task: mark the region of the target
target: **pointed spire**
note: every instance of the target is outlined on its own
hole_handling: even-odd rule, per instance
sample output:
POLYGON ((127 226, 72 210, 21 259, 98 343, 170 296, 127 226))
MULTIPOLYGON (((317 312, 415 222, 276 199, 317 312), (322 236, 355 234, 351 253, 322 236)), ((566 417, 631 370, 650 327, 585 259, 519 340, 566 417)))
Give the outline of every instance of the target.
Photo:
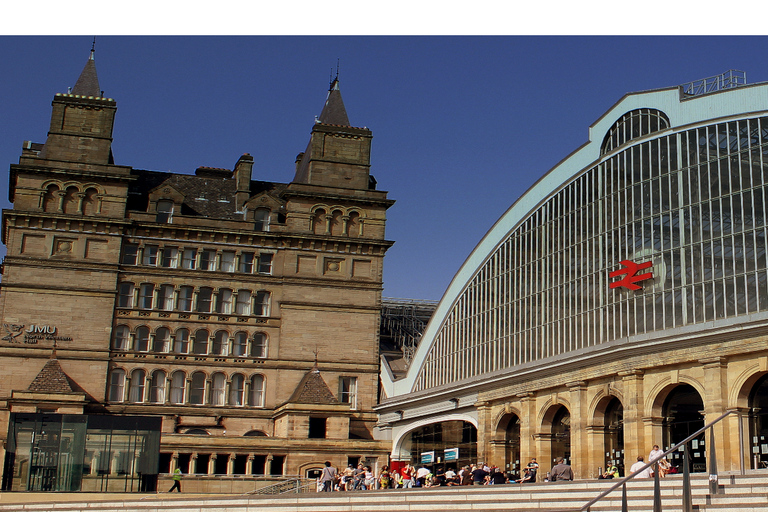
POLYGON ((325 104, 321 113, 318 119, 319 123, 345 126, 351 126, 344 106, 339 87, 338 74, 331 84, 325 104))
POLYGON ((71 90, 71 94, 77 95, 99 97, 103 95, 100 88, 96 70, 94 57, 95 53, 95 37, 94 40, 89 58, 78 79, 75 85, 71 90))

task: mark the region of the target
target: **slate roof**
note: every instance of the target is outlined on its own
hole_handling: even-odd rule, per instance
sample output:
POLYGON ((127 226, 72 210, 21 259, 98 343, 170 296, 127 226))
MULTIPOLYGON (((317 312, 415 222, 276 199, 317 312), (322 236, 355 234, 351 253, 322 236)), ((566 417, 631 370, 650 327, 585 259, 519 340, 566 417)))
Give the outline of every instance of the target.
POLYGON ((73 382, 64 372, 57 359, 49 359, 42 369, 31 383, 27 390, 33 392, 56 393, 70 393, 77 392, 73 382))
POLYGON ((340 92, 338 79, 335 79, 332 84, 322 111, 318 119, 319 123, 350 127, 351 126, 340 92))
MULTIPOLYGON (((185 196, 180 214, 190 216, 197 216, 227 220, 242 220, 242 213, 237 212, 235 197, 236 191, 236 179, 222 176, 228 173, 231 177, 231 172, 224 169, 200 167, 198 171, 199 175, 177 174, 166 172, 139 170, 133 170, 131 174, 138 175, 138 179, 129 186, 127 210, 140 211, 147 211, 149 201, 148 196, 149 192, 163 185, 168 185, 185 196)), ((250 180, 250 197, 265 191, 278 198, 287 185, 278 183, 250 180)))
POLYGON ((72 88, 71 93, 76 95, 100 97, 102 95, 96 71, 93 51, 92 50, 90 56, 77 81, 74 87, 72 88))
POLYGON ((319 368, 315 365, 310 371, 306 373, 292 395, 286 403, 303 404, 336 405, 340 403, 331 391, 326 383, 320 374, 319 368))

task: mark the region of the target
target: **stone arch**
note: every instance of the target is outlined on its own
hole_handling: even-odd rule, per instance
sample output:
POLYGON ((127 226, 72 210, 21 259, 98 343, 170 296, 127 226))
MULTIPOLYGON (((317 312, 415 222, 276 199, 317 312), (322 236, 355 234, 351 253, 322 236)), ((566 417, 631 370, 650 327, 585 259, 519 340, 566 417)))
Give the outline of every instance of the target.
POLYGON ((608 390, 603 389, 597 392, 593 398, 589 406, 588 418, 592 425, 597 426, 604 426, 605 413, 607 408, 611 401, 615 398, 623 405, 624 403, 623 394, 618 390, 614 388, 608 388, 608 390))
POLYGON ((310 230, 316 234, 326 234, 328 231, 328 221, 327 217, 329 209, 327 205, 315 205, 311 211, 312 213, 310 221, 310 230))
POLYGON ((498 412, 495 417, 493 421, 493 425, 495 425, 493 432, 497 434, 501 433, 502 435, 506 430, 508 423, 511 419, 512 415, 516 415, 518 418, 522 418, 522 412, 517 408, 508 404, 507 406, 498 412))
POLYGON ((345 223, 343 210, 339 207, 334 207, 330 213, 330 217, 329 221, 330 225, 330 234, 333 236, 342 236, 344 232, 345 223))
POLYGON ((81 211, 81 192, 78 186, 74 184, 67 184, 64 189, 64 196, 62 202, 62 209, 64 214, 79 214, 81 211))
POLYGON ((759 365, 755 364, 746 369, 734 379, 734 384, 730 390, 726 407, 732 407, 745 408, 749 407, 749 397, 754 386, 767 372, 761 371, 759 365))
POLYGON ((464 421, 470 423, 478 429, 478 423, 477 419, 469 415, 465 414, 453 413, 455 414, 447 414, 421 420, 408 424, 406 428, 403 431, 399 432, 393 440, 393 455, 399 455, 402 449, 403 442, 407 436, 417 429, 424 426, 445 421, 464 421))
POLYGON ((43 183, 40 198, 40 209, 46 212, 58 212, 61 208, 61 197, 60 193, 62 189, 61 183, 57 181, 50 181, 43 183))
POLYGON ((556 395, 549 398, 540 408, 537 416, 537 427, 542 430, 546 422, 551 422, 556 412, 556 406, 563 405, 570 411, 571 409, 570 402, 562 397, 556 395))
POLYGON ((687 376, 681 376, 675 381, 668 377, 661 380, 655 385, 651 389, 647 395, 645 408, 652 417, 661 417, 664 403, 667 398, 674 388, 679 385, 686 384, 690 385, 696 390, 703 400, 706 395, 705 389, 698 380, 687 376))

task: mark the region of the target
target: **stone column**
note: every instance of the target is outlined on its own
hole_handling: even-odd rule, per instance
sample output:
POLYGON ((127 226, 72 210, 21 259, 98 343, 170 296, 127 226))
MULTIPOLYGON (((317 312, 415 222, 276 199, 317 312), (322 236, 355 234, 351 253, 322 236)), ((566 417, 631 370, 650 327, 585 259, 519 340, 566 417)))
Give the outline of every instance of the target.
MULTIPOLYGON (((542 452, 538 448, 537 443, 534 436, 538 433, 539 426, 536 423, 536 405, 535 398, 533 393, 528 392, 516 395, 519 400, 521 416, 520 417, 521 427, 520 432, 521 438, 520 443, 521 467, 525 467, 532 457, 537 457, 539 464, 542 464, 543 458, 542 452)), ((538 480, 544 480, 542 475, 538 480)))
POLYGON ((253 467, 254 455, 253 453, 249 453, 247 457, 246 463, 245 472, 248 476, 253 474, 253 467))
POLYGON ((196 463, 198 457, 198 453, 197 452, 193 452, 190 457, 189 464, 188 463, 187 473, 189 474, 193 474, 195 473, 196 463))
POLYGON ((478 427, 477 432, 478 436, 477 443, 477 451, 478 461, 488 462, 488 458, 491 454, 491 438, 486 434, 490 432, 491 414, 491 407, 489 402, 477 402, 475 405, 478 412, 478 427))
MULTIPOLYGON (((715 357, 698 360, 704 371, 704 382, 705 394, 702 398, 704 403, 704 423, 707 424, 726 412, 727 404, 728 381, 727 376, 727 359, 723 357, 715 357)), ((718 471, 729 470, 738 470, 738 464, 735 468, 731 466, 731 445, 738 450, 738 430, 734 431, 728 428, 728 420, 724 419, 705 432, 705 448, 707 455, 707 468, 709 468, 710 454, 710 436, 714 433, 715 441, 716 458, 718 463, 718 471)))
POLYGON ((179 453, 176 451, 172 453, 171 460, 170 468, 169 469, 170 473, 173 473, 176 468, 182 469, 178 467, 180 466, 178 461, 179 457, 179 453))
POLYGON ((226 474, 228 475, 232 475, 233 473, 234 466, 234 462, 236 455, 235 453, 231 453, 228 455, 227 468, 226 474))
POLYGON ((588 450, 586 430, 588 422, 587 413, 588 406, 586 398, 586 393, 587 387, 585 381, 575 381, 577 382, 568 383, 570 407, 570 431, 571 461, 569 461, 574 473, 574 479, 580 479, 585 478, 590 475, 588 468, 590 463, 588 450))
POLYGON ((207 473, 207 474, 211 475, 215 473, 215 466, 217 458, 217 454, 213 452, 210 456, 208 464, 207 473))

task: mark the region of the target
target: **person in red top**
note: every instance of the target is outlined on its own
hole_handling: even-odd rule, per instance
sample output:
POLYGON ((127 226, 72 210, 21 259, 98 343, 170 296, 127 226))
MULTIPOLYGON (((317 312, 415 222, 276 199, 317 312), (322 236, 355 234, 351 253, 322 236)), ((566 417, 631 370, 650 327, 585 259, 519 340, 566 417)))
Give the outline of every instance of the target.
POLYGON ((413 467, 408 462, 405 467, 403 467, 401 471, 401 475, 403 483, 403 488, 409 488, 413 487, 413 467))

